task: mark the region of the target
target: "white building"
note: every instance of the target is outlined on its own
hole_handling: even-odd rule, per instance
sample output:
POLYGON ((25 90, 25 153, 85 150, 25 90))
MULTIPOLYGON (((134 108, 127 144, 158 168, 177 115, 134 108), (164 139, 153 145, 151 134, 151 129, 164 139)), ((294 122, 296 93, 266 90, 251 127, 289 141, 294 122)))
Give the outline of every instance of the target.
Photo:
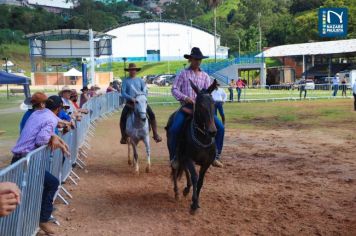
MULTIPOLYGON (((157 61, 178 60, 182 60, 184 54, 189 54, 192 47, 199 47, 203 53, 213 59, 215 54, 214 45, 214 34, 206 30, 190 24, 181 22, 162 20, 147 20, 145 21, 138 21, 125 23, 109 30, 105 33, 115 36, 112 42, 113 56, 115 60, 126 58, 130 61, 157 61)), ((220 46, 220 37, 218 34, 216 42, 217 44, 217 58, 228 58, 228 48, 220 46)))

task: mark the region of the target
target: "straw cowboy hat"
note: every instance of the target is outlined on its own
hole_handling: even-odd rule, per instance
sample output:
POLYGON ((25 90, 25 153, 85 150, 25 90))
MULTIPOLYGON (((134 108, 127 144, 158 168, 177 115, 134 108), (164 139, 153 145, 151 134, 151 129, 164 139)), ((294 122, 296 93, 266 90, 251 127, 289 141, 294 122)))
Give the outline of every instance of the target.
POLYGON ((134 70, 139 71, 142 69, 138 67, 137 67, 135 63, 130 63, 127 69, 126 67, 124 70, 127 71, 134 70))
POLYGON ((70 90, 69 86, 63 86, 61 90, 59 92, 59 96, 60 96, 65 92, 71 92, 71 88, 70 90))
POLYGON ((203 55, 200 49, 201 48, 195 47, 193 47, 191 51, 191 54, 186 54, 185 53, 184 58, 188 59, 192 58, 197 59, 205 59, 209 57, 203 55))

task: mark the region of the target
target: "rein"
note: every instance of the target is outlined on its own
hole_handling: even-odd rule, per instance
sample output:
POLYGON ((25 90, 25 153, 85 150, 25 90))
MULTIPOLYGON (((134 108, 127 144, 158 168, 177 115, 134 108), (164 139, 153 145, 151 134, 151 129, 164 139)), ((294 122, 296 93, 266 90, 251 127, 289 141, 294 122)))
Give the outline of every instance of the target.
POLYGON ((194 117, 194 115, 190 125, 191 133, 191 137, 193 141, 198 147, 202 148, 206 148, 211 147, 214 143, 214 138, 209 138, 211 139, 210 143, 206 144, 202 143, 196 136, 195 134, 195 130, 197 130, 201 133, 206 136, 206 131, 203 130, 199 127, 198 126, 195 121, 194 117))

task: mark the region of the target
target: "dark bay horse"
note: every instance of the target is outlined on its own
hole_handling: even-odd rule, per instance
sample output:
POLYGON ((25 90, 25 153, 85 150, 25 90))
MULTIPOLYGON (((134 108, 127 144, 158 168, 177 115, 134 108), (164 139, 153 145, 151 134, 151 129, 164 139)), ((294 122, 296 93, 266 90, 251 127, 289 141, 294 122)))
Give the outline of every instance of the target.
MULTIPOLYGON (((203 185, 204 177, 206 172, 215 159, 216 151, 216 147, 214 138, 217 131, 214 120, 214 102, 210 93, 214 91, 217 85, 217 81, 215 79, 211 86, 207 89, 200 90, 190 81, 191 86, 197 95, 192 117, 191 115, 186 122, 182 131, 178 138, 178 146, 176 154, 179 162, 179 169, 172 169, 172 175, 174 183, 174 190, 176 199, 179 200, 177 181, 182 175, 184 171, 187 179, 187 184, 182 195, 187 196, 190 191, 190 188, 193 186, 192 202, 191 207, 192 213, 199 208, 199 199, 200 191, 203 185), (199 175, 196 173, 195 165, 200 165, 199 175)), ((168 130, 172 123, 175 112, 169 118, 166 130, 168 130)), ((169 144, 169 134, 167 131, 167 141, 169 144)))

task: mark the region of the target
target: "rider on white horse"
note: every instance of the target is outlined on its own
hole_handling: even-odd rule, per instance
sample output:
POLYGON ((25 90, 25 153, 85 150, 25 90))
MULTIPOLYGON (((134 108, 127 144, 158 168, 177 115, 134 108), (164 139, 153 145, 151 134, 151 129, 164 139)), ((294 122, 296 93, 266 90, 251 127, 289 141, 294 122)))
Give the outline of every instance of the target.
MULTIPOLYGON (((130 63, 128 68, 124 70, 129 72, 129 78, 123 79, 122 90, 122 96, 126 99, 126 104, 122 111, 120 121, 120 125, 121 133, 122 137, 120 141, 121 144, 127 144, 126 126, 127 116, 132 110, 136 101, 135 100, 135 96, 137 92, 141 92, 147 94, 147 88, 145 82, 140 78, 136 77, 137 73, 142 68, 138 68, 134 63, 130 63)), ((153 139, 157 142, 161 142, 162 139, 157 132, 157 125, 155 115, 152 110, 150 106, 147 105, 147 111, 149 122, 152 128, 153 134, 153 139)))

